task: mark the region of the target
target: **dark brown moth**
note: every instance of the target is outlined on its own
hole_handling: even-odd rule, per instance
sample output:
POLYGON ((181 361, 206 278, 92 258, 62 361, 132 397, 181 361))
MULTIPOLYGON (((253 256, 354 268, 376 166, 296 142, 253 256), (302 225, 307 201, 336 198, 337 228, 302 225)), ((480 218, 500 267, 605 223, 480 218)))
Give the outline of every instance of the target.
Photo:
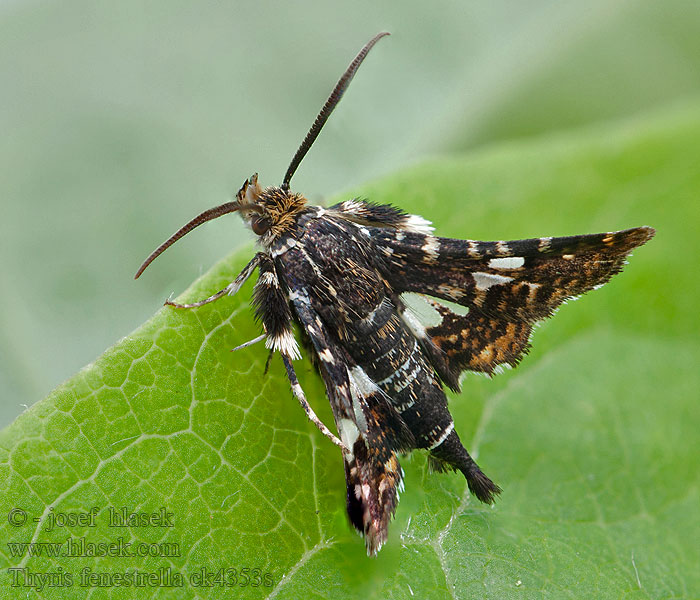
POLYGON ((471 493, 487 504, 501 491, 480 469, 462 444, 449 411, 443 385, 458 392, 463 370, 492 374, 502 365, 516 366, 528 350, 534 323, 551 315, 564 301, 604 284, 623 268, 627 255, 655 235, 651 227, 587 235, 487 242, 436 237, 429 222, 393 206, 352 199, 328 208, 309 205, 304 195, 290 191, 290 180, 369 51, 386 33, 378 34, 363 47, 338 82, 292 160, 280 187, 260 187, 256 174, 246 180, 233 201, 203 212, 156 249, 139 268, 136 278, 169 246, 203 222, 237 211, 258 237, 260 250, 232 283, 207 299, 190 304, 165 303, 176 308, 194 308, 236 293, 257 267, 259 273, 254 293, 255 315, 262 322, 263 334, 240 347, 264 340, 267 348, 280 353, 294 394, 314 424, 342 451, 347 485, 347 511, 352 525, 365 536, 368 554, 375 555, 387 538, 388 524, 395 511, 404 476, 397 455, 417 449, 427 450, 434 471, 459 470, 465 477, 471 493), (338 434, 337 438, 315 415, 298 382, 292 362, 301 355, 291 325, 295 322, 325 384, 338 434), (430 326, 423 325, 406 302, 410 293, 422 295, 438 318, 430 326))

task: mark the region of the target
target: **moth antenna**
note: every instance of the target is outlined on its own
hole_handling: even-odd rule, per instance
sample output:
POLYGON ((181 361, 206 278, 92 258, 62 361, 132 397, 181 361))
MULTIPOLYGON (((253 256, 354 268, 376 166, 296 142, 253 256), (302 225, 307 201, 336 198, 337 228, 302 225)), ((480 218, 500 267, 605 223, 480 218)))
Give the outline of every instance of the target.
POLYGON ((193 229, 206 222, 226 214, 240 210, 256 210, 256 207, 250 206, 243 207, 236 201, 232 201, 204 211, 181 228, 155 250, 150 255, 142 264, 136 273, 134 278, 138 279, 143 272, 150 264, 154 260, 169 247, 193 229))
POLYGON ((360 51, 350 64, 337 83, 335 87, 326 101, 307 134, 294 156, 288 168, 281 186, 283 190, 289 190, 291 179, 306 154, 313 144, 331 114, 339 102, 360 66, 374 45, 383 37, 390 35, 389 32, 381 32, 371 39, 360 51))

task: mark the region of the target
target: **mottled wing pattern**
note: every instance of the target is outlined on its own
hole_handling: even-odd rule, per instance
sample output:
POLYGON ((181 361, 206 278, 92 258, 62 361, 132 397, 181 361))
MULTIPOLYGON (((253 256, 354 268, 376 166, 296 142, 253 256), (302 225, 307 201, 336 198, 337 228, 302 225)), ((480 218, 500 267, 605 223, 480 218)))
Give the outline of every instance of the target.
POLYGON ((389 522, 394 514, 403 485, 403 473, 395 453, 410 450, 415 444, 412 434, 394 407, 375 385, 368 380, 314 309, 312 299, 300 283, 292 278, 290 296, 298 318, 314 349, 315 361, 323 378, 341 439, 351 452, 344 456, 347 492, 346 497, 348 515, 353 526, 365 536, 368 553, 374 555, 386 540, 389 522))
POLYGON ((477 310, 472 310, 467 315, 458 314, 443 304, 429 297, 424 298, 440 315, 440 324, 425 328, 424 348, 434 366, 445 383, 454 390, 459 391, 458 377, 462 371, 467 370, 492 374, 502 365, 516 366, 529 349, 529 341, 533 327, 531 322, 488 316, 477 310))
POLYGON ((567 237, 488 242, 441 238, 420 233, 375 229, 371 230, 372 239, 383 257, 387 279, 396 293, 416 292, 459 304, 469 309, 468 315, 460 315, 433 301, 442 318, 438 325, 425 329, 416 324, 414 330, 440 376, 452 389, 458 389, 458 376, 465 369, 491 374, 499 364, 516 365, 527 350, 533 323, 549 316, 565 301, 603 284, 622 269, 628 254, 653 236, 654 230, 646 226, 622 231, 567 237))
POLYGON ((407 213, 400 208, 389 205, 373 203, 364 200, 354 199, 339 203, 329 208, 328 213, 332 216, 355 223, 359 225, 385 228, 428 234, 434 230, 430 222, 419 216, 407 213))

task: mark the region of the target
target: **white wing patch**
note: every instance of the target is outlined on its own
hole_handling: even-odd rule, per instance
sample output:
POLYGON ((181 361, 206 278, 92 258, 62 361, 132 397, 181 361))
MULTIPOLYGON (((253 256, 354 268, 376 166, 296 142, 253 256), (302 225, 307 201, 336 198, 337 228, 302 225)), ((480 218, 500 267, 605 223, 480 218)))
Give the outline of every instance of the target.
POLYGON ((406 292, 399 295, 406 308, 400 315, 416 337, 423 338, 427 336, 426 329, 439 326, 443 322, 443 317, 437 309, 438 305, 448 309, 457 316, 466 316, 469 312, 469 308, 443 299, 438 300, 424 295, 410 292, 406 292))
POLYGON ((360 436, 359 430, 355 423, 351 419, 345 418, 341 418, 338 423, 338 428, 340 435, 342 441, 348 449, 352 452, 354 445, 360 436))
POLYGON ((474 272, 472 275, 475 281, 477 290, 484 291, 495 285, 499 285, 513 281, 513 278, 496 274, 478 272, 474 272))
POLYGON ((425 254, 424 260, 427 262, 436 262, 439 257, 440 241, 435 236, 429 235, 425 237, 425 241, 421 249, 425 254))
POLYGON ((438 325, 442 322, 442 318, 438 311, 420 294, 412 293, 401 293, 400 298, 408 308, 404 313, 404 319, 411 329, 418 328, 424 332, 426 327, 433 327, 438 325), (414 322, 409 322, 412 318, 414 322))
POLYGON ((426 329, 421 323, 419 319, 409 310, 402 311, 400 315, 415 337, 423 339, 427 337, 426 329))
POLYGON ((492 268, 499 269, 516 269, 520 268, 524 266, 525 260, 523 257, 505 257, 503 258, 494 258, 489 261, 488 266, 492 268))
POLYGON ((358 366, 356 366, 348 370, 348 372, 351 384, 362 397, 368 397, 377 392, 381 393, 377 385, 373 382, 362 368, 358 366))
POLYGON ((418 215, 409 215, 405 220, 401 228, 407 231, 428 235, 431 234, 434 229, 431 222, 418 215))
POLYGON ((332 354, 328 348, 327 348, 320 352, 319 355, 320 359, 325 362, 331 364, 335 364, 335 359, 332 354))
POLYGON ((511 251, 508 242, 502 241, 498 241, 496 244, 496 248, 498 252, 505 255, 509 254, 511 251))

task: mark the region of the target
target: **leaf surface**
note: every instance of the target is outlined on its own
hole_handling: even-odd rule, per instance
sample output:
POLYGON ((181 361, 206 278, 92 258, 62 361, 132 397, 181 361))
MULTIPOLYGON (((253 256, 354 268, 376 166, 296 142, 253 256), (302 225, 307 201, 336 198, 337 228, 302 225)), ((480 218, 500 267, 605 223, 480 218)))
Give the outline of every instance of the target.
MULTIPOLYGON (((2 597, 66 598, 66 586, 75 598, 220 598, 236 595, 285 598, 550 598, 675 598, 695 596, 700 588, 698 498, 698 408, 697 270, 700 179, 700 105, 694 105, 638 121, 531 142, 500 145, 477 154, 436 159, 356 190, 354 194, 401 206, 433 219, 439 234, 477 239, 506 239, 612 230, 639 225, 656 226, 657 238, 635 252, 627 269, 607 286, 562 309, 536 332, 532 351, 518 369, 495 378, 467 377, 462 394, 450 400, 458 431, 485 471, 506 490, 493 508, 471 499, 460 475, 430 474, 420 452, 403 460, 407 484, 386 546, 373 561, 345 521, 343 472, 340 454, 306 419, 290 393, 278 357, 263 377, 266 354, 262 344, 230 354, 229 349, 259 334, 249 306, 250 283, 238 295, 195 310, 160 309, 155 316, 22 415, 0 434, 0 516, 20 507, 28 519, 20 526, 2 518, 2 597), (178 555, 148 556, 31 556, 17 543, 64 542, 69 537, 90 543, 161 544, 147 548, 178 555), (171 513, 171 525, 109 527, 109 507, 142 513, 171 513), (95 523, 50 527, 59 514, 84 513, 96 507, 95 523), (231 591, 232 578, 198 587, 197 574, 236 569, 236 590, 231 591), (157 577, 142 587, 116 583, 116 573, 127 579, 137 570, 157 577), (48 585, 32 573, 71 573, 73 585, 48 585), (241 585, 245 569, 260 569, 261 585, 241 585), (167 573, 183 575, 183 587, 167 587, 167 573)), ((198 300, 228 283, 250 256, 251 248, 220 261, 179 299, 198 300)), ((301 382, 321 419, 332 422, 321 382, 306 360, 297 364, 301 382)))

